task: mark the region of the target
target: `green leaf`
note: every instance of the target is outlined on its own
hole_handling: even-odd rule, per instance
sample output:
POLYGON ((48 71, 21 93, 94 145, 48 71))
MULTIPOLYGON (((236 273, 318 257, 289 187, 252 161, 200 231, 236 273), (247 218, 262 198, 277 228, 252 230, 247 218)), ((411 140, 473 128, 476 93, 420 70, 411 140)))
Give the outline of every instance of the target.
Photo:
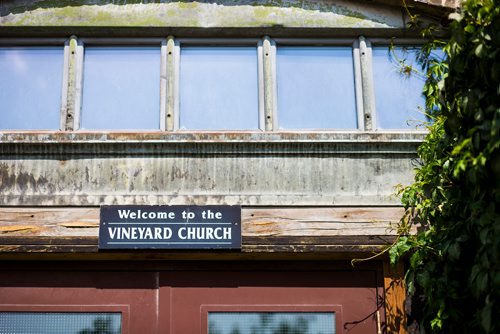
MULTIPOLYGON (((410 218, 419 224, 418 235, 399 240, 390 251, 391 261, 395 261, 405 254, 410 254, 406 280, 409 291, 421 294, 423 307, 421 317, 422 331, 429 332, 463 333, 500 332, 500 322, 496 321, 496 314, 500 314, 500 305, 497 301, 500 294, 500 214, 500 115, 498 98, 500 91, 500 8, 497 0, 463 0, 459 13, 450 14, 449 40, 442 47, 448 57, 438 66, 430 58, 420 60, 427 65, 427 80, 424 90, 426 110, 431 113, 435 120, 429 128, 429 133, 417 151, 422 165, 417 168, 414 183, 402 192, 402 201, 405 206, 414 208, 410 218)), ((429 28, 426 35, 432 39, 432 32, 429 28)), ((439 45, 434 40, 429 45, 439 45)), ((407 215, 405 223, 407 227, 409 219, 407 215)))
POLYGON ((460 245, 456 242, 455 242, 451 244, 448 249, 448 253, 451 260, 457 260, 460 256, 460 245))
POLYGON ((474 52, 476 56, 481 58, 482 57, 486 55, 486 48, 484 44, 478 44, 475 49, 474 52))
POLYGON ((487 334, 488 333, 491 331, 492 306, 492 305, 488 303, 481 311, 480 316, 482 329, 483 328, 487 334))
POLYGON ((460 14, 456 12, 449 14, 449 16, 448 16, 450 20, 454 20, 458 22, 460 22, 462 20, 463 16, 460 14))
POLYGON ((467 25, 464 29, 464 31, 471 34, 475 32, 475 27, 471 24, 467 25))

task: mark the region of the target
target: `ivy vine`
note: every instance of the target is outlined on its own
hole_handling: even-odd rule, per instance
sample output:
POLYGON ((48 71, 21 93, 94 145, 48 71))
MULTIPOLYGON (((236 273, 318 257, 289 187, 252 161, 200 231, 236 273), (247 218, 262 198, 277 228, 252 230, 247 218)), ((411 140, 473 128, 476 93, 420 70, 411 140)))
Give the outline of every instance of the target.
MULTIPOLYGON (((500 333, 500 102, 500 0, 464 0, 459 11, 450 15, 449 38, 445 42, 435 38, 424 49, 420 59, 428 73, 424 93, 426 97, 426 111, 433 119, 428 135, 418 151, 422 165, 417 169, 414 184, 400 190, 406 213, 400 224, 400 238, 389 250, 391 262, 396 262, 403 258, 408 259, 408 270, 406 276, 408 291, 420 299, 421 314, 418 318, 421 332, 444 333, 500 333), (446 56, 443 61, 429 56, 434 47, 441 47, 446 56), (418 233, 410 233, 410 228, 417 226, 418 233)), ((434 33, 426 29, 425 34, 434 33)))

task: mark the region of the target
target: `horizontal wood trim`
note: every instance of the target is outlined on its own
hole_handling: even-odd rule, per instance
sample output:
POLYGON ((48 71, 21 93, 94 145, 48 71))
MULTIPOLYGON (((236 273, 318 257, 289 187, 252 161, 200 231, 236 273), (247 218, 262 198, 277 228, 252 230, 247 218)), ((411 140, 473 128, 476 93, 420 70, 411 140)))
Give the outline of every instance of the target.
POLYGON ((326 252, 339 253, 370 253, 383 251, 388 245, 247 245, 242 248, 242 252, 261 252, 272 253, 276 252, 293 253, 301 253, 305 252, 316 253, 326 252))
MULTIPOLYGON (((242 242, 244 246, 277 245, 283 246, 292 245, 386 245, 394 242, 396 236, 340 236, 338 237, 250 237, 243 237, 242 242)), ((28 237, 12 236, 0 236, 0 245, 74 245, 78 246, 89 245, 98 245, 98 238, 93 236, 85 237, 40 237, 32 236, 28 237)))
MULTIPOLYGON (((369 253, 382 251, 388 246, 378 245, 244 245, 240 251, 244 253, 311 253, 324 252, 347 253, 369 253)), ((22 245, 0 245, 0 254, 3 253, 95 253, 110 254, 124 252, 129 252, 132 250, 120 251, 99 251, 97 244, 95 245, 72 245, 68 244, 58 245, 51 244, 47 245, 29 245, 24 244, 22 245)), ((182 253, 178 251, 173 252, 170 250, 141 250, 139 251, 133 251, 142 254, 182 253)), ((200 251, 189 251, 186 253, 194 253, 200 251)), ((206 252, 213 252, 210 249, 206 252)), ((215 252, 220 253, 220 251, 215 252)))
MULTIPOLYGON (((334 208, 312 207, 284 208, 258 208, 242 207, 243 236, 307 236, 386 235, 396 235, 395 226, 403 214, 403 209, 399 207, 348 207, 334 208)), ((2 207, 0 211, 0 235, 21 236, 97 236, 99 224, 99 208, 74 208, 60 207, 40 208, 2 207)))
POLYGON ((395 241, 396 236, 343 236, 323 237, 321 236, 315 237, 247 237, 243 236, 243 244, 247 246, 254 245, 274 245, 278 246, 297 245, 355 245, 353 246, 362 245, 388 245, 395 241))
MULTIPOLYGON (((395 240, 396 234, 394 226, 403 214, 402 208, 393 207, 381 208, 344 207, 340 208, 306 207, 282 208, 256 208, 244 207, 242 211, 242 252, 269 253, 280 252, 289 253, 322 252, 366 253, 381 251, 395 240)), ((99 253, 98 246, 99 208, 68 208, 64 207, 36 208, 5 208, 0 208, 0 253, 99 253)))
POLYGON ((56 208, 50 207, 34 208, 12 207, 4 207, 0 209, 0 235, 19 236, 52 236, 59 237, 70 236, 74 237, 81 236, 98 236, 99 218, 99 208, 56 208))
POLYGON ((86 246, 97 246, 98 242, 98 236, 78 237, 58 237, 36 236, 20 237, 22 236, 4 236, 0 235, 0 245, 4 246, 11 245, 28 245, 32 246, 39 245, 44 245, 48 246, 53 245, 63 245, 86 246))
POLYGON ((11 252, 24 253, 90 253, 95 253, 99 251, 97 245, 92 246, 90 245, 55 245, 51 244, 47 245, 29 245, 24 244, 22 245, 0 245, 0 252, 11 252))
POLYGON ((307 208, 262 208, 243 210, 242 215, 244 236, 308 236, 385 235, 394 235, 397 223, 403 215, 403 209, 391 207, 379 208, 354 207, 332 208, 324 208, 311 207, 307 208))

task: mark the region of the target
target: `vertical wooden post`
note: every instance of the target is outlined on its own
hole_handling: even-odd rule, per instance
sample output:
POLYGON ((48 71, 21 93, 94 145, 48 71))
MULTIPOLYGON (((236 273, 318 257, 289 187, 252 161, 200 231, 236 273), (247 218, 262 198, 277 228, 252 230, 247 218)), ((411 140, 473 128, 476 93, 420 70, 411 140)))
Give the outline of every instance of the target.
POLYGON ((406 291, 404 281, 404 268, 402 263, 398 263, 396 266, 392 266, 388 261, 384 261, 383 267, 384 275, 385 300, 386 318, 386 332, 391 334, 395 333, 402 334, 407 334, 406 325, 405 303, 406 295, 406 291))

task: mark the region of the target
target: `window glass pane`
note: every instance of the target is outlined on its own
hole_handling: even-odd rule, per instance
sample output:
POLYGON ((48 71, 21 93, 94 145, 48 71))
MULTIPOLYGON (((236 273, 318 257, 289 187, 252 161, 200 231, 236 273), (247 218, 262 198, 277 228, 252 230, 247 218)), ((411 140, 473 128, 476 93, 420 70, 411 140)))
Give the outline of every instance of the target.
POLYGON ((81 125, 82 129, 159 129, 160 117, 159 98, 160 90, 160 47, 87 47, 85 51, 84 64, 84 80, 81 125))
POLYGON ((121 334, 121 313, 82 313, 60 312, 0 312, 0 333, 19 334, 121 334))
POLYGON ((299 312, 210 312, 208 315, 208 334, 287 334, 291 333, 310 334, 335 334, 335 313, 299 312))
POLYGON ((60 121, 60 105, 64 56, 63 47, 1 47, 0 52, 0 129, 58 129, 60 121))
POLYGON ((417 48, 412 48, 394 47, 392 50, 387 47, 373 47, 373 69, 375 93, 377 123, 377 127, 381 129, 414 129, 421 124, 426 118, 424 112, 425 100, 422 92, 425 81, 425 76, 422 72, 420 67, 416 62, 417 48))
POLYGON ((256 47, 183 47, 181 51, 180 70, 180 128, 198 130, 234 130, 257 129, 259 125, 258 104, 258 78, 257 51, 256 47))
POLYGON ((277 52, 277 83, 278 105, 278 119, 279 127, 283 129, 352 129, 357 128, 357 121, 355 101, 355 91, 353 67, 352 49, 347 47, 312 47, 278 47, 277 52))

